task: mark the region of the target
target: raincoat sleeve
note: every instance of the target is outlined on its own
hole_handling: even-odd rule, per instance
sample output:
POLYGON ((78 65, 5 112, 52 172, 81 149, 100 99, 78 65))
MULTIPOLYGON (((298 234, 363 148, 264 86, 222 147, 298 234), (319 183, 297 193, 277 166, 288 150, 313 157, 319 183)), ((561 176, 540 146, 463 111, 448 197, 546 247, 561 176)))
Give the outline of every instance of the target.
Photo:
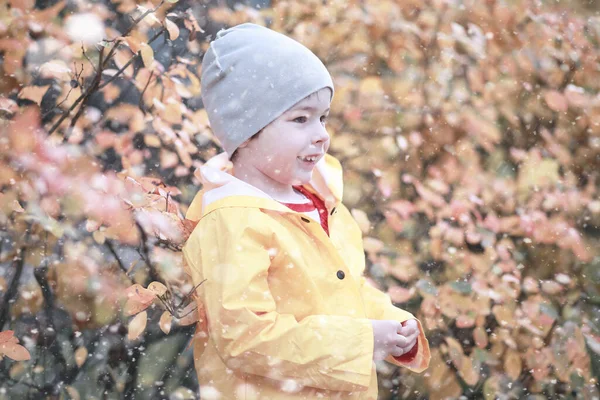
POLYGON ((242 373, 259 375, 277 380, 293 380, 302 385, 322 389, 340 391, 364 391, 368 389, 371 379, 374 340, 372 326, 369 320, 342 316, 314 315, 297 321, 294 315, 277 312, 276 303, 269 289, 269 269, 271 265, 269 250, 273 238, 265 227, 269 225, 266 215, 258 210, 229 208, 213 211, 202 218, 183 249, 195 285, 206 279, 198 301, 202 301, 206 312, 209 334, 225 364, 231 369, 242 373))
POLYGON ((407 368, 412 371, 419 373, 428 368, 431 356, 430 353, 429 344, 420 321, 413 316, 412 314, 393 305, 390 296, 369 284, 363 275, 361 278, 361 291, 369 319, 386 320, 394 320, 404 322, 410 319, 416 319, 419 329, 419 336, 417 342, 417 350, 413 357, 408 358, 404 357, 395 358, 391 356, 385 359, 390 363, 407 368))

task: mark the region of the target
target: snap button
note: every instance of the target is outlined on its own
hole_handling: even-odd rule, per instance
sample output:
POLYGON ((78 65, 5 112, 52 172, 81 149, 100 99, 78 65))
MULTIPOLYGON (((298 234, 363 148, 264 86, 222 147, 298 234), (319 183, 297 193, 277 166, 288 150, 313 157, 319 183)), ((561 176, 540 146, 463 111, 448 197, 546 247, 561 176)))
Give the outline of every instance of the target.
POLYGON ((345 278, 345 274, 344 271, 340 270, 338 271, 337 272, 337 277, 341 280, 345 278))
POLYGON ((307 218, 303 217, 301 217, 302 221, 307 222, 305 223, 309 223, 311 221, 307 218))

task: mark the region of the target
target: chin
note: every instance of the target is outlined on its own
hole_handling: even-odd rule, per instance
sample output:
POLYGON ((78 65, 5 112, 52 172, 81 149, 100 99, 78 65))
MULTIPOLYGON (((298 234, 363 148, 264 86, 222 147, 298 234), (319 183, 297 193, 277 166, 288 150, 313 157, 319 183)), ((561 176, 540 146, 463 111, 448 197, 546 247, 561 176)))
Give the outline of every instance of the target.
POLYGON ((310 182, 312 175, 311 173, 311 175, 303 176, 298 176, 294 179, 292 181, 292 185, 294 185, 294 186, 307 184, 310 182))

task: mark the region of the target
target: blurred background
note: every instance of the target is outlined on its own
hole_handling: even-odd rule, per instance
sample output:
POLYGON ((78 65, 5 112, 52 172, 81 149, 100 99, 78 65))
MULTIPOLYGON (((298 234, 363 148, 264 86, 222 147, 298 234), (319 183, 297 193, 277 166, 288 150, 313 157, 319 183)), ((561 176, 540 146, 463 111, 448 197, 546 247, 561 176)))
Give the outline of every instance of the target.
POLYGON ((389 294, 394 304, 415 314, 423 323, 432 348, 431 368, 419 376, 382 362, 378 366, 381 399, 599 399, 600 366, 600 19, 597 1, 405 0, 270 1, 114 0, 7 0, 0 5, 0 352, 0 399, 219 399, 219 393, 198 386, 190 344, 199 315, 180 249, 195 224, 184 219, 187 206, 200 187, 194 171, 222 149, 211 131, 201 100, 200 71, 203 53, 219 29, 249 21, 270 27, 302 42, 321 58, 333 75, 336 88, 328 129, 332 137, 331 153, 343 162, 345 182, 344 200, 363 231, 370 283, 389 294))

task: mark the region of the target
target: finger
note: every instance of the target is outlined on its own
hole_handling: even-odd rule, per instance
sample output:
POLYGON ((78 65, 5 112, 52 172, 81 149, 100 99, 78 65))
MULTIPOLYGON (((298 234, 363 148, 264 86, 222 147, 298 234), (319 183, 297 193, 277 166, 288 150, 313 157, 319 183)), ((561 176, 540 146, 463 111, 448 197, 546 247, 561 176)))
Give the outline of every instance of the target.
POLYGON ((418 324, 416 320, 417 319, 410 319, 406 321, 405 325, 410 326, 416 329, 418 329, 418 324))
POLYGON ((416 339, 412 339, 414 340, 410 340, 405 347, 404 346, 405 351, 409 351, 416 345, 417 341, 416 339))
POLYGON ((397 346, 390 352, 390 356, 391 355, 395 357, 399 357, 406 353, 406 351, 402 348, 397 346))
POLYGON ((407 338, 401 335, 398 335, 396 339, 396 346, 405 347, 409 342, 407 338))
POLYGON ((411 334, 407 336, 404 336, 411 339, 411 340, 415 339, 414 340, 420 336, 420 332, 418 331, 416 331, 411 334))

